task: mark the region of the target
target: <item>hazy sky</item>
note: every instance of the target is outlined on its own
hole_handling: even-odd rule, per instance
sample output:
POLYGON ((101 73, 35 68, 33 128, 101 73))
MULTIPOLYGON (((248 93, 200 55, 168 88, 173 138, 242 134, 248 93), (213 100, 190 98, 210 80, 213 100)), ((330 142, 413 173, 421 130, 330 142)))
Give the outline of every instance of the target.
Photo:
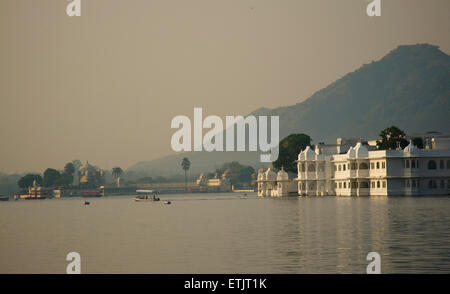
POLYGON ((271 107, 294 104, 308 98, 311 94, 365 63, 379 59, 400 44, 431 43, 440 46, 445 53, 450 53, 450 0, 382 0, 382 17, 369 18, 366 13, 367 0, 138 0, 82 0, 82 17, 68 17, 65 11, 68 0, 0 0, 0 172, 42 171, 47 167, 62 169, 65 163, 74 159, 87 160, 106 169, 117 165, 126 168, 139 161, 153 159, 171 153, 170 138, 174 131, 170 127, 171 118, 181 114, 192 116, 194 106, 202 107, 208 114, 227 115, 244 115, 262 106, 271 107))

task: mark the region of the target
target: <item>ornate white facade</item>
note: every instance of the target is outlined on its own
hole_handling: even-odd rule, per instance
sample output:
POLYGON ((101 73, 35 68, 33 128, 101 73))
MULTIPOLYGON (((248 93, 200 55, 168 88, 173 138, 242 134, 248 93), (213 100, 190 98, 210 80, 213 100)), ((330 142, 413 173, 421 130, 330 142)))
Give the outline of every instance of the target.
POLYGON ((283 168, 276 174, 270 167, 266 172, 262 168, 258 170, 257 186, 258 190, 258 196, 263 197, 280 197, 284 196, 297 195, 297 183, 289 178, 288 174, 283 168))
POLYGON ((330 145, 320 144, 315 146, 314 150, 309 146, 298 155, 298 174, 296 179, 274 179, 274 172, 269 169, 266 173, 258 172, 258 196, 284 196, 289 195, 290 184, 296 183, 298 195, 303 196, 322 196, 326 195, 343 196, 379 196, 402 195, 450 195, 450 138, 435 139, 432 149, 419 149, 411 143, 403 150, 377 150, 375 146, 370 146, 360 142, 350 148, 341 142, 336 145, 330 145))

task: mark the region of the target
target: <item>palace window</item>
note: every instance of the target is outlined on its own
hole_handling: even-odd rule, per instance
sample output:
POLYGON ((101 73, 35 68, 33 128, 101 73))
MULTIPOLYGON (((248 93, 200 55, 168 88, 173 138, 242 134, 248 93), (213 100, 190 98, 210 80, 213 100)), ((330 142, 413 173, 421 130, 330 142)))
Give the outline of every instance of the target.
POLYGON ((357 168, 357 163, 352 163, 351 165, 351 169, 354 170, 358 169, 357 168))
POLYGON ((385 162, 382 162, 382 168, 385 169, 385 162))
POLYGON ((340 181, 339 183, 339 187, 341 190, 342 186, 342 183, 340 181))
POLYGON ((323 171, 325 170, 325 164, 323 163, 319 163, 318 168, 318 170, 322 172, 323 171))
POLYGON ((410 168, 409 160, 406 160, 405 162, 405 166, 406 168, 410 168))
POLYGON ((374 163, 372 163, 374 162, 370 163, 370 168, 373 169, 374 169, 374 163))
POLYGON ((382 186, 383 184, 383 188, 386 188, 386 181, 383 181, 382 186))
POLYGON ((411 162, 411 168, 415 168, 416 166, 416 162, 417 161, 413 160, 411 162))
POLYGON ((377 188, 380 188, 380 181, 377 181, 377 188))
POLYGON ((374 188, 375 188, 375 182, 373 180, 371 183, 371 187, 374 188))
POLYGON ((343 183, 343 187, 345 190, 346 186, 346 182, 343 183))
POLYGON ((440 160, 440 169, 444 169, 445 168, 444 165, 444 160, 440 160))
POLYGON ((308 167, 308 171, 311 172, 315 172, 315 164, 309 164, 308 167))
POLYGON ((443 189, 445 188, 445 184, 444 180, 441 180, 440 183, 440 188, 443 189))
POLYGON ((437 187, 436 181, 434 180, 429 180, 428 184, 428 188, 431 189, 436 189, 437 187))
POLYGON ((359 165, 359 169, 368 169, 368 167, 367 163, 364 162, 359 165))
POLYGON ((428 169, 433 170, 437 169, 437 165, 435 161, 434 160, 430 160, 428 163, 428 169))
POLYGON ((379 169, 380 167, 380 163, 378 162, 376 162, 376 168, 379 169))
POLYGON ((338 165, 338 170, 341 171, 341 165, 338 165))
POLYGON ((343 167, 343 171, 347 170, 346 169, 346 165, 345 164, 341 167, 343 167))

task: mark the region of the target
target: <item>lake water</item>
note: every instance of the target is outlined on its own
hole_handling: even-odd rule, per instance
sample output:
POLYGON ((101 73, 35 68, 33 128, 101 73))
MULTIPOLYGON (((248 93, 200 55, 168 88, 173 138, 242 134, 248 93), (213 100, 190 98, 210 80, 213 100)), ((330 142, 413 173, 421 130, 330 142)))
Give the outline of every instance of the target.
POLYGON ((91 205, 85 207, 83 198, 0 202, 0 273, 65 273, 67 264, 66 254, 73 251, 81 254, 81 273, 365 273, 368 262, 365 258, 369 252, 376 251, 381 255, 381 273, 450 273, 450 197, 345 198, 341 197, 298 197, 279 199, 259 199, 252 193, 245 199, 242 194, 194 194, 190 195, 162 195, 160 200, 171 199, 173 205, 165 205, 161 202, 133 202, 132 196, 89 199, 91 205))

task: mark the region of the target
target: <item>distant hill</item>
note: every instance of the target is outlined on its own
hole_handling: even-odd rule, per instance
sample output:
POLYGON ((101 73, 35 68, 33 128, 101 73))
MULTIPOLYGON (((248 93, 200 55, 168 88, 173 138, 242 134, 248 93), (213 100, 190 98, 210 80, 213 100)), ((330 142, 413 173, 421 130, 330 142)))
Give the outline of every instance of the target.
POLYGON ((17 192, 18 188, 17 183, 19 179, 24 175, 20 174, 7 174, 0 172, 0 193, 3 194, 7 195, 11 195, 16 192, 17 192))
MULTIPOLYGON (((380 60, 363 66, 357 70, 344 76, 327 87, 318 91, 309 98, 295 105, 273 109, 261 108, 250 114, 257 115, 278 115, 280 119, 280 139, 292 133, 305 133, 311 136, 315 142, 335 142, 336 137, 376 138, 381 129, 394 124, 408 133, 418 133, 434 130, 446 133, 450 132, 450 56, 443 52, 436 46, 425 44, 399 46, 380 60)), ((192 173, 211 170, 225 162, 235 160, 258 168, 259 153, 251 152, 192 152, 188 154, 177 154, 151 161, 137 163, 126 171, 143 172, 150 174, 159 174, 181 173, 180 163, 183 156, 190 157, 192 173)))

